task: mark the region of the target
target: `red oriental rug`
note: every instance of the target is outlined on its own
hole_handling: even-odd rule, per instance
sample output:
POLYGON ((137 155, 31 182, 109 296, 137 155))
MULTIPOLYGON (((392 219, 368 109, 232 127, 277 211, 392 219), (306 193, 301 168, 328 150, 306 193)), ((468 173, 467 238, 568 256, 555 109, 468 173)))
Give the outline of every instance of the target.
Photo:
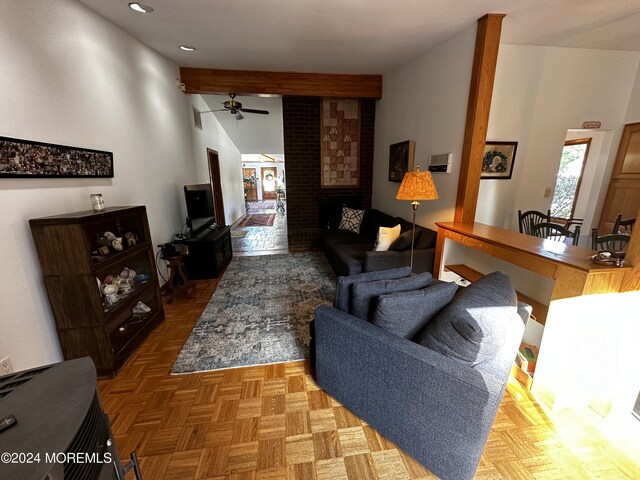
POLYGON ((270 214, 246 214, 245 218, 238 223, 236 227, 247 227, 258 226, 267 227, 273 226, 275 216, 274 212, 270 214))

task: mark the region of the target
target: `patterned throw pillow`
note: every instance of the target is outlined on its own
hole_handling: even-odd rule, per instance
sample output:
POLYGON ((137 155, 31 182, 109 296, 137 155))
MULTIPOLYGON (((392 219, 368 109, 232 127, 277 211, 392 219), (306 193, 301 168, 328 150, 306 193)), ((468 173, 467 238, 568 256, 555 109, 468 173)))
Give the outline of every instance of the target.
POLYGON ((364 214, 364 210, 357 209, 353 209, 348 207, 343 207, 341 220, 339 225, 339 229, 342 230, 350 231, 354 233, 359 234, 360 228, 364 214))

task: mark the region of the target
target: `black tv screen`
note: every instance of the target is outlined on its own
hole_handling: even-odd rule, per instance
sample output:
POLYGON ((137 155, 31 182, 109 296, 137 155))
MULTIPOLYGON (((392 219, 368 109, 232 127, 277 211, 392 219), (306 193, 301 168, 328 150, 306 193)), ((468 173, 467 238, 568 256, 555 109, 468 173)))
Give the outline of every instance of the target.
POLYGON ((215 223, 215 218, 212 189, 210 184, 194 184, 192 185, 185 185, 184 188, 187 211, 187 224, 190 230, 192 237, 215 223))

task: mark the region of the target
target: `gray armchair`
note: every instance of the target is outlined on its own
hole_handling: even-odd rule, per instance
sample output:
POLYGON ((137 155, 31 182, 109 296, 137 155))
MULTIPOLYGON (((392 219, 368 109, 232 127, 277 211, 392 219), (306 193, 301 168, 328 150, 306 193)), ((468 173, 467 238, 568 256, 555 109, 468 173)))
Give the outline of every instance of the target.
POLYGON ((507 379, 522 335, 523 323, 515 311, 515 291, 508 307, 502 299, 485 301, 487 307, 472 306, 473 301, 492 296, 480 287, 474 300, 473 289, 464 293, 469 287, 459 292, 450 303, 411 340, 392 334, 369 322, 334 307, 321 306, 316 309, 314 332, 315 373, 318 385, 441 478, 458 480, 473 478, 506 386, 507 379), (444 320, 459 331, 469 327, 474 331, 465 333, 467 340, 473 338, 473 362, 464 361, 464 355, 456 358, 456 339, 443 347, 426 348, 425 337, 443 338, 441 327, 444 320), (487 328, 487 322, 497 324, 487 328))

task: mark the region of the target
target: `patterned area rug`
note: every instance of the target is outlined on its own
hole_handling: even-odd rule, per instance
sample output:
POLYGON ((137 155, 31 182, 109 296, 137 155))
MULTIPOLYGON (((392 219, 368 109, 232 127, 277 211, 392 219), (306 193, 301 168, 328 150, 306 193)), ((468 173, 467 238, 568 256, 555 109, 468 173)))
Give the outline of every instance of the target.
POLYGON ((266 200, 264 201, 251 201, 247 202, 249 206, 249 211, 254 210, 263 210, 274 209, 276 208, 276 204, 275 200, 266 200))
POLYGON ((227 268, 208 304, 173 366, 172 374, 190 373, 252 365, 278 363, 308 358, 309 323, 313 318, 315 308, 322 303, 331 304, 334 298, 336 278, 323 253, 314 252, 259 256, 235 257, 227 268))
POLYGON ((245 218, 238 223, 237 227, 265 226, 273 226, 275 214, 271 213, 272 214, 246 214, 245 218))

